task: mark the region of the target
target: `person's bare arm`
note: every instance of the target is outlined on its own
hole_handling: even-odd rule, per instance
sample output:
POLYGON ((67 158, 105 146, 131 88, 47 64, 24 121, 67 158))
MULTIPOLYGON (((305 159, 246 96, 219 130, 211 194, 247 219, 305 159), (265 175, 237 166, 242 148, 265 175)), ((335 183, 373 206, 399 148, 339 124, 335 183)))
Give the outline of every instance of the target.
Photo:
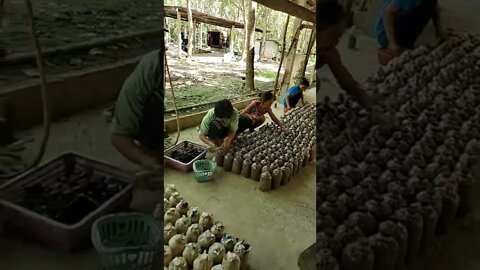
POLYGON ((354 79, 348 70, 343 64, 339 53, 337 49, 335 49, 329 52, 323 53, 322 57, 329 67, 332 73, 341 87, 343 89, 349 94, 355 96, 363 92, 363 90, 358 82, 354 80, 354 79))
POLYGON ((199 137, 201 141, 208 145, 214 147, 212 146, 216 146, 215 143, 206 136, 202 134, 199 134, 199 137))
POLYGON ((287 94, 286 96, 286 100, 287 108, 291 108, 290 101, 290 97, 291 99, 290 95, 287 94))
POLYGON ((442 39, 444 38, 444 32, 440 16, 440 7, 437 3, 435 12, 432 19, 433 19, 433 23, 435 28, 436 33, 436 37, 442 39))
POLYGON ((394 19, 395 15, 398 10, 397 6, 393 4, 389 4, 386 9, 383 17, 386 34, 388 41, 388 47, 394 51, 396 52, 400 49, 398 45, 395 33, 394 23, 394 19))
POLYGON ((252 111, 254 105, 255 104, 251 103, 249 105, 240 112, 240 114, 250 114, 252 111))
POLYGON ((273 122, 277 124, 279 127, 284 128, 283 124, 282 123, 276 116, 270 108, 268 111, 268 113, 273 122))
POLYGON ((160 165, 160 162, 153 157, 136 144, 133 139, 125 135, 115 134, 111 134, 111 142, 114 147, 126 158, 132 162, 144 168, 150 168, 157 165, 160 165))
POLYGON ((223 143, 221 147, 221 148, 225 150, 229 148, 230 148, 230 147, 232 143, 235 138, 236 134, 236 132, 230 131, 228 136, 225 138, 223 143))

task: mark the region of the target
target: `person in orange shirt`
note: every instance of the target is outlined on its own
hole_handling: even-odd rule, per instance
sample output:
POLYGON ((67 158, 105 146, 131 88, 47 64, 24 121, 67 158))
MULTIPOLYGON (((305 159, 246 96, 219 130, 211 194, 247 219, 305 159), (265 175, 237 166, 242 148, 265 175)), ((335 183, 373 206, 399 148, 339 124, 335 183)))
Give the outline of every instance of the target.
POLYGON ((264 115, 268 113, 273 122, 277 124, 283 131, 287 131, 286 130, 282 123, 276 116, 272 111, 271 107, 275 99, 274 95, 270 92, 264 92, 259 95, 259 99, 251 102, 251 104, 243 110, 240 114, 237 135, 248 129, 253 133, 254 129, 262 125, 266 119, 264 115))

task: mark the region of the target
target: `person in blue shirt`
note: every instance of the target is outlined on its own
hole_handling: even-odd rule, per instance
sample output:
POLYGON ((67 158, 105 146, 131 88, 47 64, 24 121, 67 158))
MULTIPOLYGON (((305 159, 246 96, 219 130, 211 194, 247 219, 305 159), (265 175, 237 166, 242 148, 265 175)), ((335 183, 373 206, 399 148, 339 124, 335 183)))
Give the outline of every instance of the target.
POLYGON ((296 106, 297 103, 301 100, 302 100, 302 104, 305 104, 303 96, 303 91, 307 89, 309 86, 309 81, 305 78, 303 78, 298 85, 295 85, 290 88, 287 92, 283 99, 284 111, 285 113, 289 111, 296 106))
POLYGON ((439 7, 437 0, 385 0, 377 17, 375 33, 377 41, 380 46, 378 57, 380 64, 385 65, 392 59, 408 49, 413 49, 416 41, 422 33, 429 22, 432 20, 436 30, 436 34, 439 39, 443 38, 443 33, 440 22, 439 7))

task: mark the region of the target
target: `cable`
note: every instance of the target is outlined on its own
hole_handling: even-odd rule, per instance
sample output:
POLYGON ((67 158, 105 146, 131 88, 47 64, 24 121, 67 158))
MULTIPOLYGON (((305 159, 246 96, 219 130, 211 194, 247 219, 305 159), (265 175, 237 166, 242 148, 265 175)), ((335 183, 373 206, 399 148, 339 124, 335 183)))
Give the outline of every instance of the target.
POLYGON ((45 73, 43 65, 43 58, 40 45, 36 34, 34 22, 34 18, 32 5, 30 0, 25 0, 26 5, 29 18, 30 28, 30 34, 36 54, 36 58, 37 66, 39 71, 41 91, 42 106, 43 122, 43 135, 38 152, 31 164, 26 166, 25 170, 19 172, 8 174, 0 174, 0 179, 10 179, 15 177, 33 168, 39 164, 43 157, 45 153, 50 133, 50 123, 48 107, 47 92, 47 85, 45 73))
POLYGON ((164 56, 165 62, 166 72, 168 76, 171 92, 172 94, 175 111, 176 117, 177 131, 177 135, 175 141, 172 146, 174 146, 178 143, 180 135, 180 126, 179 115, 176 100, 175 96, 174 91, 172 80, 170 73, 169 66, 168 67, 167 56, 165 52, 164 56))

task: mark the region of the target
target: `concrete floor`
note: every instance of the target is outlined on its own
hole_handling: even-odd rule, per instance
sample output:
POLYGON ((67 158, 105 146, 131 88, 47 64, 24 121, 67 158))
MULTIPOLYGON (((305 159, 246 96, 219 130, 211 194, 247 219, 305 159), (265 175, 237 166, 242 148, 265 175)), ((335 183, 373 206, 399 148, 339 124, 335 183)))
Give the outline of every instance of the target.
MULTIPOLYGON (((246 239, 252 246, 249 262, 251 270, 287 270, 298 269, 297 262, 299 254, 315 241, 316 233, 315 217, 316 213, 316 188, 315 165, 309 165, 300 172, 293 181, 287 185, 276 190, 265 193, 258 190, 259 182, 218 169, 215 181, 204 183, 197 183, 193 173, 181 173, 170 169, 166 169, 164 178, 165 184, 175 184, 186 200, 192 205, 198 206, 201 210, 213 213, 215 219, 221 220, 225 225, 227 230, 242 239, 246 239)), ((188 140, 200 143, 197 130, 193 128, 181 132, 180 141, 188 140)), ((307 91, 306 100, 314 102, 314 89, 307 91)), ((282 108, 273 109, 278 117, 283 114, 282 108)))
MULTIPOLYGON (((224 222, 228 231, 246 240, 253 246, 250 263, 252 270, 287 269, 285 270, 297 269, 297 260, 300 253, 315 241, 315 166, 311 165, 307 167, 288 185, 272 192, 264 193, 259 191, 257 182, 228 173, 224 173, 220 170, 216 181, 199 185, 194 179, 193 174, 182 174, 170 170, 166 171, 165 183, 169 184, 174 183, 189 202, 205 211, 213 213, 215 218, 224 222)), ((109 125, 103 120, 101 108, 69 117, 52 125, 50 139, 44 159, 48 161, 62 153, 71 151, 105 161, 125 169, 135 169, 135 167, 118 154, 109 143, 109 125)), ((10 235, 3 235, 0 239, 0 270, 27 270, 100 269, 95 251, 90 249, 74 254, 62 254, 38 244, 10 235)), ((163 198, 162 193, 136 190, 131 204, 132 208, 148 212, 163 198)), ((38 140, 25 145, 26 149, 22 154, 27 162, 38 149, 38 140)), ((36 128, 30 131, 20 133, 19 138, 41 138, 41 128, 36 128)), ((192 129, 182 132, 181 140, 196 138, 196 131, 192 129)), ((315 90, 307 90, 306 99, 310 102, 315 102, 315 90)), ((274 110, 279 117, 282 113, 281 106, 274 110)))

